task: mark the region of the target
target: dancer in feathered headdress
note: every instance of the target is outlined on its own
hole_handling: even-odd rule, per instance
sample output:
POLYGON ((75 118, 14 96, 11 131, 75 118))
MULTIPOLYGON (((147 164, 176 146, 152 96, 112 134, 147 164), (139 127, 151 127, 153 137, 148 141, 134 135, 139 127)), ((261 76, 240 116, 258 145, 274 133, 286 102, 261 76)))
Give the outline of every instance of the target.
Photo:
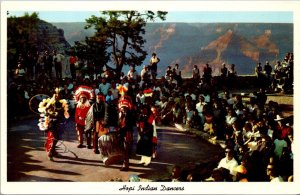
POLYGON ((123 164, 121 170, 122 171, 127 171, 129 168, 129 158, 131 151, 133 139, 133 128, 134 122, 133 111, 134 107, 130 96, 126 95, 126 93, 128 90, 128 85, 127 83, 123 85, 117 85, 117 89, 118 89, 121 96, 119 99, 118 103, 119 117, 118 123, 120 136, 122 140, 124 148, 124 153, 123 164))
MULTIPOLYGON (((93 90, 91 87, 85 86, 79 86, 75 91, 74 97, 77 104, 75 111, 75 117, 76 129, 79 143, 76 147, 81 148, 83 147, 83 135, 85 128, 85 120, 90 107, 89 99, 90 100, 94 98, 93 90)), ((85 131, 85 134, 87 142, 87 148, 91 149, 91 131, 85 131)))
POLYGON ((151 157, 155 158, 156 157, 157 147, 157 136, 155 119, 157 115, 157 111, 155 107, 152 106, 152 96, 153 92, 152 89, 146 89, 142 92, 144 92, 145 100, 145 104, 141 106, 141 112, 137 120, 137 129, 139 134, 139 138, 137 143, 137 147, 136 154, 141 156, 140 164, 145 164, 143 165, 148 166, 151 162, 151 157))
POLYGON ((59 88, 56 88, 53 96, 54 97, 45 99, 41 102, 40 102, 38 110, 41 114, 41 120, 40 118, 38 125, 41 131, 47 131, 47 137, 45 145, 45 149, 47 153, 50 160, 52 160, 56 153, 55 147, 58 141, 59 137, 60 125, 62 121, 65 117, 67 119, 69 118, 68 107, 67 101, 64 99, 60 99, 61 97, 61 93, 59 88))

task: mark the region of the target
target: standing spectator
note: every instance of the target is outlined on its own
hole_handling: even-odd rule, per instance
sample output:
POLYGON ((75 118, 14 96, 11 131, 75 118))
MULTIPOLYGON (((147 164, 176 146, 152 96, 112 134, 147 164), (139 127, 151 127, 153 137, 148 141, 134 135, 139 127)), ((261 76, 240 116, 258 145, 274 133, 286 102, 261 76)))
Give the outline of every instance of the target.
POLYGON ((51 80, 52 77, 52 73, 53 61, 53 57, 51 53, 47 51, 45 51, 44 60, 45 68, 48 75, 51 80))
POLYGON ((227 86, 227 80, 228 74, 228 70, 225 63, 222 64, 221 72, 221 76, 220 74, 222 86, 227 86))
POLYGON ((77 62, 77 58, 73 55, 71 55, 69 59, 70 68, 71 74, 72 79, 75 80, 76 78, 76 70, 75 63, 77 62))
POLYGON ((204 80, 206 83, 210 83, 211 82, 212 74, 212 70, 210 66, 208 65, 210 64, 206 64, 206 65, 203 70, 203 76, 204 80))
POLYGON ((266 61, 266 64, 264 66, 264 71, 266 75, 269 80, 271 79, 272 67, 269 63, 269 61, 266 61))
POLYGON ((130 68, 130 69, 127 74, 127 76, 129 80, 129 82, 135 82, 137 79, 138 74, 136 70, 135 71, 135 67, 133 64, 130 68))
POLYGON ((228 71, 228 85, 230 88, 234 88, 236 87, 235 80, 235 79, 237 75, 237 73, 235 69, 235 64, 231 64, 231 65, 228 71))
POLYGON ((62 63, 65 57, 60 53, 56 51, 58 50, 54 50, 53 60, 55 67, 56 74, 56 78, 61 79, 62 79, 62 63))
POLYGON ((157 66, 160 61, 161 60, 157 57, 156 53, 152 53, 152 56, 150 60, 150 66, 152 77, 152 79, 156 79, 157 73, 157 66))
POLYGON ((222 64, 221 72, 221 76, 223 79, 227 78, 228 74, 228 70, 225 63, 222 64))
POLYGON ((165 75, 165 79, 169 82, 170 82, 172 77, 173 77, 173 72, 170 65, 169 67, 168 65, 165 75))
POLYGON ((34 78, 34 74, 35 62, 34 56, 30 50, 27 54, 25 62, 27 70, 27 75, 29 80, 32 80, 34 78))
POLYGON ((149 81, 151 77, 151 72, 149 72, 149 66, 144 66, 141 72, 141 80, 145 82, 149 81))
POLYGON ((17 79, 19 83, 23 83, 25 81, 25 77, 26 73, 25 69, 21 63, 18 63, 17 68, 15 72, 17 79))
POLYGON ((177 81, 178 85, 181 85, 182 81, 181 70, 179 69, 179 65, 180 64, 176 63, 174 68, 173 69, 174 75, 174 79, 177 81))
POLYGON ((257 77, 257 86, 262 87, 264 86, 263 77, 263 70, 260 62, 258 62, 256 67, 255 68, 255 73, 257 77))
POLYGON ((198 67, 196 66, 198 65, 194 65, 192 73, 192 77, 194 82, 198 83, 200 79, 200 71, 198 67))
POLYGON ((44 53, 42 52, 37 52, 37 60, 35 70, 35 79, 39 78, 39 75, 43 72, 44 72, 45 69, 44 64, 45 66, 43 58, 44 57, 44 53))

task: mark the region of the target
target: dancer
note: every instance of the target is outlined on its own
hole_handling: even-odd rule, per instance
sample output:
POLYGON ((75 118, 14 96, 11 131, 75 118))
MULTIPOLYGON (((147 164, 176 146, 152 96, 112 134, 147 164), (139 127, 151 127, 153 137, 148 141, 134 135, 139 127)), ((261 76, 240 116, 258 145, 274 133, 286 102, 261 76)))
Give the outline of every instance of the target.
POLYGON ((123 144, 123 165, 121 169, 119 170, 124 171, 128 171, 129 169, 129 158, 131 151, 133 139, 133 126, 135 122, 134 123, 133 110, 133 106, 132 102, 131 97, 123 94, 118 103, 119 113, 119 132, 122 144, 123 144))
POLYGON ((90 108, 87 114, 86 118, 86 122, 85 131, 87 132, 92 131, 93 150, 95 154, 100 154, 99 149, 98 142, 99 136, 104 135, 106 132, 104 127, 106 126, 107 122, 108 115, 107 112, 107 105, 105 102, 104 96, 102 94, 98 94, 96 97, 96 101, 90 108))
POLYGON ((90 105, 89 100, 94 98, 92 88, 85 86, 79 86, 75 91, 75 93, 74 97, 77 104, 75 112, 75 117, 76 129, 78 137, 79 144, 77 146, 78 148, 82 148, 84 147, 83 142, 83 134, 85 133, 87 144, 86 148, 90 149, 92 148, 91 143, 91 131, 89 128, 87 131, 83 131, 85 130, 85 120, 88 112, 90 108, 90 105))
POLYGON ((68 107, 67 101, 65 99, 61 99, 61 90, 58 88, 56 88, 52 98, 48 98, 43 100, 39 105, 38 111, 41 113, 41 117, 40 121, 38 125, 40 129, 40 130, 48 132, 47 133, 47 138, 45 144, 45 149, 47 153, 49 160, 53 160, 53 156, 57 155, 57 153, 55 149, 57 143, 59 139, 60 131, 61 131, 60 126, 63 121, 64 118, 67 119, 69 118, 68 107))
MULTIPOLYGON (((146 96, 145 102, 147 102, 141 108, 141 112, 138 117, 137 122, 137 128, 139 135, 137 146, 136 154, 142 157, 139 163, 140 164, 144 164, 144 166, 148 166, 151 162, 151 158, 153 155, 153 143, 153 135, 157 136, 155 131, 154 133, 155 127, 154 129, 155 121, 155 117, 152 111, 151 112, 152 91, 150 90, 145 90, 144 92, 146 96)), ((157 144, 157 139, 156 142, 157 144)))

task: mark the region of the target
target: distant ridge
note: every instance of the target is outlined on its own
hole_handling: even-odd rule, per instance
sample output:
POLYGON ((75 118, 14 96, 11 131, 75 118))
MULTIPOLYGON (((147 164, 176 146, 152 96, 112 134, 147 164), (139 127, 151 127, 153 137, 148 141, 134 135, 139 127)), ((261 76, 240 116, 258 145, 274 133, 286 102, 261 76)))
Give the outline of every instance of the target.
MULTIPOLYGON (((201 68, 208 62, 213 68, 215 76, 219 74, 220 67, 223 62, 230 64, 234 63, 239 74, 254 74, 254 67, 259 60, 263 64, 268 60, 273 66, 275 61, 283 58, 287 52, 293 52, 293 24, 289 23, 149 23, 146 27, 146 32, 145 37, 146 41, 145 48, 149 54, 148 58, 145 60, 144 65, 147 65, 152 52, 156 52, 159 56, 161 60, 159 67, 159 74, 163 75, 167 66, 177 63, 181 66, 183 76, 191 76, 192 65, 196 64, 201 68)), ((80 22, 76 23, 52 23, 58 28, 63 29, 66 40, 73 46, 74 41, 83 40, 86 36, 90 36, 94 33, 92 29, 84 30, 85 23, 80 22)))

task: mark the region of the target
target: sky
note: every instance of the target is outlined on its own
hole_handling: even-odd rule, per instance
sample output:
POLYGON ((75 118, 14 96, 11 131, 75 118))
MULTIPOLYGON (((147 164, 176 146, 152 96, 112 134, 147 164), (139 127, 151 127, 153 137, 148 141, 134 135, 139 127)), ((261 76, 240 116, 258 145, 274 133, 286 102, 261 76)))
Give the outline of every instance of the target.
MULTIPOLYGON (((181 22, 192 23, 197 22, 201 23, 218 22, 242 22, 249 23, 253 22, 262 23, 293 23, 293 12, 281 12, 277 11, 265 12, 236 12, 222 11, 217 12, 213 11, 209 12, 197 11, 190 11, 186 12, 180 11, 172 11, 167 14, 167 18, 165 22, 181 22)), ((39 18, 48 22, 83 22, 92 15, 100 16, 100 12, 90 11, 92 12, 82 11, 39 11, 39 18)), ((20 11, 11 11, 8 16, 22 16, 26 12, 20 11)), ((157 22, 161 22, 159 19, 157 22)), ((27 13, 32 13, 31 11, 27 13)))

